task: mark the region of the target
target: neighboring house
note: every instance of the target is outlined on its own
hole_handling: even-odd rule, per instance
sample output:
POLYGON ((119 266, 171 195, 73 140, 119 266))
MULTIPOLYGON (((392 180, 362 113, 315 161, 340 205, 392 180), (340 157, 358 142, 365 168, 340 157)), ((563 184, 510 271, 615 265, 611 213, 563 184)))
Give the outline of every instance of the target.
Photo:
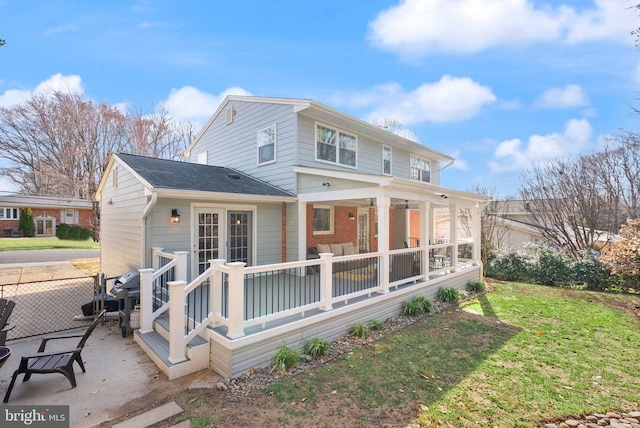
POLYGON ((78 225, 93 231, 93 222, 94 218, 92 200, 54 196, 31 195, 14 193, 0 197, 0 229, 4 237, 19 236, 18 228, 21 210, 27 208, 31 209, 35 227, 36 236, 55 236, 57 227, 63 223, 70 225, 78 225))
POLYGON ((114 153, 108 164, 95 197, 100 202, 102 271, 108 278, 141 268, 141 327, 134 338, 171 379, 207 366, 226 376, 237 376, 252 367, 268 365, 272 351, 284 341, 292 344, 319 334, 329 340, 346 333, 353 322, 385 319, 398 313, 403 302, 418 294, 433 299, 442 285, 464 288, 469 281, 481 280, 479 206, 487 202, 487 197, 440 187, 440 172, 453 163, 454 158, 310 100, 227 96, 186 152, 189 162, 178 162, 114 153), (184 345, 199 338, 205 340, 190 347, 184 345))
POLYGON ((533 224, 528 201, 520 200, 503 200, 501 201, 492 201, 489 206, 491 211, 489 214, 497 217, 496 226, 494 232, 494 239, 500 248, 506 249, 520 247, 527 243, 533 243, 544 244, 549 242, 543 235, 540 228, 533 224))

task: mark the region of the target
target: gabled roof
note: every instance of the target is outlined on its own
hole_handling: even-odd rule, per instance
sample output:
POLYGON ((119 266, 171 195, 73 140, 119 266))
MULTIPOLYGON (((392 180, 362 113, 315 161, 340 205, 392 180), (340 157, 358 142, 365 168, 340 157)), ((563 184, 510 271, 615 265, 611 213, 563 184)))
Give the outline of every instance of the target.
POLYGON ((0 196, 0 206, 40 208, 71 209, 91 209, 93 208, 91 200, 78 198, 59 196, 22 194, 18 193, 8 194, 9 195, 0 196))
POLYGON ((440 162, 450 162, 447 166, 454 162, 453 157, 432 149, 424 145, 410 140, 388 131, 383 128, 364 121, 334 109, 311 99, 280 98, 228 95, 196 136, 185 152, 187 156, 219 115, 223 112, 227 104, 231 101, 240 101, 256 103, 282 104, 292 106, 294 113, 299 113, 318 120, 324 121, 328 124, 335 125, 343 123, 348 124, 349 128, 360 134, 385 144, 397 146, 412 151, 425 153, 433 160, 440 162))
POLYGON ((205 165, 186 162, 182 162, 120 153, 114 156, 118 158, 143 180, 150 190, 161 190, 159 189, 186 191, 209 192, 290 198, 295 196, 283 190, 230 168, 205 165))

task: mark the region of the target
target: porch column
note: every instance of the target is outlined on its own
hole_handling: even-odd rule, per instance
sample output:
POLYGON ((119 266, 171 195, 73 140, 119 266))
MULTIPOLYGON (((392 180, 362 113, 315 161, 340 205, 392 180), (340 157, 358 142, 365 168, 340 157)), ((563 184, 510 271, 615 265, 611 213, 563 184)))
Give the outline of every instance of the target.
POLYGON ((175 274, 175 280, 187 281, 187 257, 189 253, 186 251, 176 251, 174 254, 176 255, 177 259, 175 274))
POLYGON ((169 286, 169 353, 168 361, 172 363, 178 363, 187 359, 185 354, 186 350, 185 333, 185 293, 186 281, 171 281, 166 284, 169 286))
POLYGON ((232 339, 242 337, 245 335, 243 326, 244 322, 244 302, 245 298, 244 291, 244 268, 247 264, 243 262, 234 262, 226 264, 229 269, 228 312, 228 329, 227 336, 232 339))
POLYGON ((389 283, 390 267, 389 262, 390 258, 389 256, 390 222, 390 197, 377 197, 376 202, 378 213, 378 251, 382 253, 380 271, 383 274, 379 275, 382 282, 381 287, 382 293, 389 293, 389 283))
POLYGON ((306 220, 307 212, 307 204, 304 202, 299 200, 297 206, 297 213, 298 217, 297 221, 298 239, 298 260, 306 260, 307 254, 307 250, 306 246, 307 242, 307 224, 306 220))
POLYGON ((320 309, 324 311, 332 310, 332 289, 333 291, 332 282, 332 262, 333 253, 320 253, 320 302, 321 304, 320 309))
POLYGON ((472 217, 472 231, 473 251, 472 255, 473 263, 478 264, 482 267, 481 254, 481 250, 482 244, 481 239, 481 210, 478 204, 472 208, 470 210, 472 217))
POLYGON ((139 269, 140 277, 140 333, 148 333, 153 331, 153 274, 156 270, 152 268, 147 268, 145 269, 139 269))
POLYGON ((420 219, 420 236, 419 238, 421 243, 420 247, 424 249, 422 251, 423 253, 421 271, 425 276, 426 281, 429 277, 430 257, 429 243, 430 243, 429 237, 430 237, 429 233, 430 203, 427 201, 419 201, 420 219))
POLYGON ((454 273, 457 269, 458 257, 458 206, 454 204, 449 206, 450 214, 450 242, 452 254, 451 255, 451 267, 450 271, 454 273))

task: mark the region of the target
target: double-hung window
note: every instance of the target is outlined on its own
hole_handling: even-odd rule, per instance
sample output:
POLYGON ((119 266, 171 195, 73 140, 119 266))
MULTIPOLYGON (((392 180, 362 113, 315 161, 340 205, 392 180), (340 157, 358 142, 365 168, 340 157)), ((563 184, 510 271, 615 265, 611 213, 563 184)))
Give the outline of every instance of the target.
POLYGON ((19 216, 18 212, 19 212, 18 208, 0 208, 0 220, 15 220, 19 218, 19 216))
POLYGON ((391 175, 392 173, 391 167, 392 159, 392 148, 386 145, 382 147, 382 164, 383 166, 382 171, 384 175, 391 175))
POLYGON ((316 124, 316 159, 327 162, 335 163, 351 167, 356 167, 357 151, 357 137, 342 131, 324 125, 316 124))
POLYGON ((257 150, 258 164, 263 164, 275 162, 276 144, 276 126, 275 124, 266 128, 259 130, 257 134, 257 150))
POLYGON ((410 176, 411 180, 419 181, 429 183, 430 181, 430 161, 415 155, 411 155, 410 164, 410 176))

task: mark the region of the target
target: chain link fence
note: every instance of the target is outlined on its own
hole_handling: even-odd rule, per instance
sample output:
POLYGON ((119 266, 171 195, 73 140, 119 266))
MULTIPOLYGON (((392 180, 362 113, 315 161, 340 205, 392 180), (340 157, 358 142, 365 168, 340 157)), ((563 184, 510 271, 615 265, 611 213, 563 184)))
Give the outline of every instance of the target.
POLYGON ((44 334, 72 329, 89 325, 93 320, 92 316, 83 317, 82 305, 93 301, 99 286, 98 276, 87 276, 85 277, 53 280, 27 283, 0 285, 0 297, 15 301, 16 304, 9 319, 16 326, 7 333, 7 340, 20 339, 44 334))

